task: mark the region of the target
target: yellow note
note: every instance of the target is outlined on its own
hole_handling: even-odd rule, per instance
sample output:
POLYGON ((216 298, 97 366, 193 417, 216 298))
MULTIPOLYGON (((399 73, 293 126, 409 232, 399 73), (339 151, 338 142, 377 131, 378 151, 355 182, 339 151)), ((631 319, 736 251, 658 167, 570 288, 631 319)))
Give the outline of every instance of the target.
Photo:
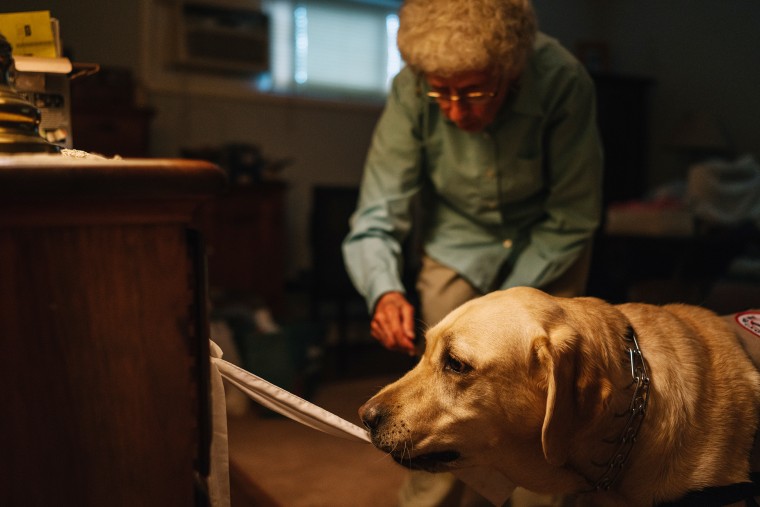
POLYGON ((54 37, 51 25, 50 11, 31 11, 27 12, 6 13, 0 14, 0 31, 13 47, 13 56, 57 57, 54 37))

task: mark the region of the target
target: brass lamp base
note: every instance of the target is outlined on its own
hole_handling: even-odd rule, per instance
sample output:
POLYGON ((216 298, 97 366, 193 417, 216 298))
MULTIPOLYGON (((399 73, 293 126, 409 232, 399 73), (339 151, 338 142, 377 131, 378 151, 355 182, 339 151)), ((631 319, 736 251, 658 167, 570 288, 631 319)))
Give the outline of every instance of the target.
POLYGON ((60 153, 60 147, 50 143, 38 136, 27 136, 11 134, 12 135, 6 135, 0 132, 0 153, 6 153, 60 153))

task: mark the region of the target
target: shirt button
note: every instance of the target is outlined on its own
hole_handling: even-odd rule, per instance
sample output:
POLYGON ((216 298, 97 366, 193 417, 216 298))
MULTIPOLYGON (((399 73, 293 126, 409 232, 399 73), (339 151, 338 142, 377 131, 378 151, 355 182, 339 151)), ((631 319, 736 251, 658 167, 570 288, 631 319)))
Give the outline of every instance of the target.
POLYGON ((512 248, 513 244, 513 241, 510 239, 505 239, 502 244, 505 249, 509 249, 512 248))
POLYGON ((494 169, 488 169, 485 174, 487 179, 492 180, 495 178, 495 174, 496 174, 494 169))
POLYGON ((493 200, 486 202, 485 204, 487 208, 492 210, 497 209, 498 205, 497 201, 493 200))

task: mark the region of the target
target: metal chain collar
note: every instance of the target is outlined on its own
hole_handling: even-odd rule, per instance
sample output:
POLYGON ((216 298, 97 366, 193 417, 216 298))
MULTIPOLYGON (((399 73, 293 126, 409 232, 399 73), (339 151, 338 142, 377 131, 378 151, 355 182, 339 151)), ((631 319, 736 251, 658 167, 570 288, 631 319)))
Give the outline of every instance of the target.
POLYGON ((610 443, 618 443, 615 451, 607 463, 594 463, 594 465, 607 468, 601 476, 593 485, 593 490, 608 491, 618 478, 629 456, 635 442, 646 412, 649 398, 650 379, 644 358, 634 333, 632 329, 623 339, 631 345, 626 348, 630 361, 632 380, 632 385, 636 385, 629 409, 618 416, 628 416, 627 421, 620 435, 617 439, 605 442, 610 443))

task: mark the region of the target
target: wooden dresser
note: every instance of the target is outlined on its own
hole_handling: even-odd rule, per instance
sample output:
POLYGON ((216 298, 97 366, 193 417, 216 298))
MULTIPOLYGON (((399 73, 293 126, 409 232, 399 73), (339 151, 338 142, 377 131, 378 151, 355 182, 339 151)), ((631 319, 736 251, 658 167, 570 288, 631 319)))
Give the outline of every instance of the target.
POLYGON ((189 228, 198 205, 222 191, 227 181, 221 169, 207 162, 159 159, 79 160, 53 155, 0 156, 0 355, 1 415, 0 420, 0 454, 3 464, 0 479, 0 505, 32 507, 201 506, 208 503, 205 491, 209 466, 208 333, 204 252, 199 235, 189 228))

